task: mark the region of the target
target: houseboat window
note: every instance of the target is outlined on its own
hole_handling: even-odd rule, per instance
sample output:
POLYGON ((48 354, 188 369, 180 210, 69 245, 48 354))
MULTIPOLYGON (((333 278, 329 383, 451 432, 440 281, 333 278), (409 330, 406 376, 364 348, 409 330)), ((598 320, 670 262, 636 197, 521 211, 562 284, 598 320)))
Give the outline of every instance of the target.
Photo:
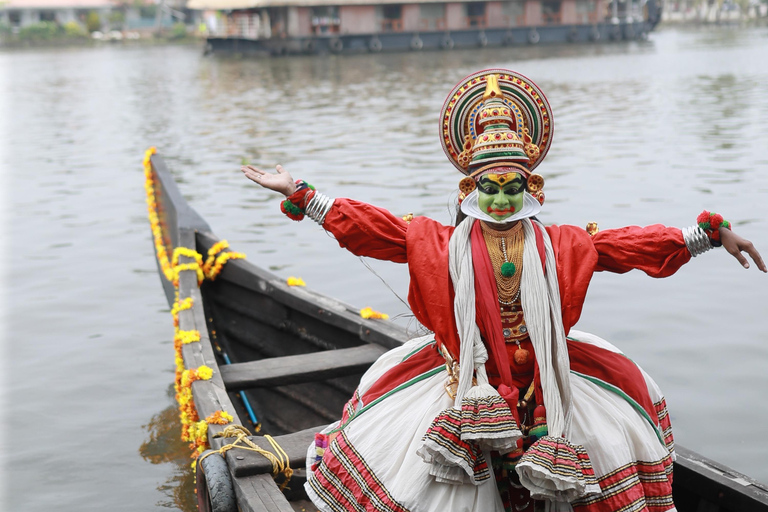
POLYGON ((402 31, 403 24, 402 21, 402 5, 397 4, 393 5, 383 5, 381 10, 382 14, 382 30, 391 32, 402 31))
POLYGON ((20 25, 21 23, 21 11, 8 11, 8 13, 9 21, 10 25, 15 27, 20 25))
POLYGON ((39 15, 40 21, 47 21, 54 22, 55 20, 55 12, 52 10, 40 10, 39 15))
POLYGON ((443 30, 446 28, 445 9, 445 4, 437 3, 432 3, 430 4, 420 4, 420 25, 422 30, 443 30))
POLYGON ((317 6, 311 8, 311 24, 313 33, 317 34, 338 33, 341 21, 340 19, 338 6, 317 6))
POLYGON ((594 0, 576 0, 576 10, 578 19, 580 23, 593 23, 597 22, 596 9, 596 5, 594 0))
POLYGON ((471 2, 465 4, 467 16, 467 25, 473 27, 484 27, 487 25, 486 14, 486 2, 471 2))
POLYGON ((549 24, 561 24, 561 0, 550 0, 542 2, 542 18, 544 23, 549 24))
POLYGON ((524 2, 521 0, 517 1, 513 0, 514 1, 502 2, 502 13, 504 17, 504 22, 506 26, 520 26, 525 24, 525 11, 524 2))

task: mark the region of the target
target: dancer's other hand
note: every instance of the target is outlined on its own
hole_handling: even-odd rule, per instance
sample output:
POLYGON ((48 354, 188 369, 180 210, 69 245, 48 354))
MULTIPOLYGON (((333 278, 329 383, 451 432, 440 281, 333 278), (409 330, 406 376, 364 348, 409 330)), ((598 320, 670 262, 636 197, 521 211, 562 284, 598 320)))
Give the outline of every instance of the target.
POLYGON ((291 195, 296 190, 296 186, 292 177, 279 163, 276 167, 277 174, 269 173, 251 165, 242 166, 241 170, 247 178, 265 188, 281 193, 287 197, 291 195))
POLYGON ((761 256, 751 241, 744 238, 726 228, 720 228, 719 231, 722 244, 726 251, 735 257, 741 264, 745 268, 749 268, 749 263, 742 253, 745 252, 750 256, 760 270, 768 273, 768 269, 761 256))

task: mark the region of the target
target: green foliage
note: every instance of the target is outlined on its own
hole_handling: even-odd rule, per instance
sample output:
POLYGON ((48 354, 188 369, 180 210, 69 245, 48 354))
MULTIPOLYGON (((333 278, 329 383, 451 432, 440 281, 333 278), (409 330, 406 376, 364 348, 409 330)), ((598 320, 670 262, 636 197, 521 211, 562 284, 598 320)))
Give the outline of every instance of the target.
POLYGON ((74 21, 70 21, 65 23, 63 27, 65 35, 70 38, 84 38, 88 37, 88 32, 78 22, 74 21))
POLYGON ((12 30, 10 24, 0 21, 0 36, 7 36, 11 34, 12 30))
POLYGON ((97 11, 89 11, 86 17, 86 27, 89 33, 97 31, 101 29, 101 19, 97 11))
POLYGON ((48 21, 44 21, 38 23, 32 24, 22 28, 19 32, 18 37, 20 41, 45 41, 53 39, 59 34, 61 29, 56 23, 48 21))
POLYGON ((178 22, 173 25, 171 30, 170 39, 181 39, 187 37, 187 28, 184 23, 178 22))
POLYGON ((109 15, 109 21, 111 26, 116 27, 121 27, 125 22, 125 14, 121 11, 112 11, 109 15))
POLYGON ((155 18, 157 11, 157 4, 143 4, 138 1, 135 5, 139 8, 140 16, 142 18, 155 18))

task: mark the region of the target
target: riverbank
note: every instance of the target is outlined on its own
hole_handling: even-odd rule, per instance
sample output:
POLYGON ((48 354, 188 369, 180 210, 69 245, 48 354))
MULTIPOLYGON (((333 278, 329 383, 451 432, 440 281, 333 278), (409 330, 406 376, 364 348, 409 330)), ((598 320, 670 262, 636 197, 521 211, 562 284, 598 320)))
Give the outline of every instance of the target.
POLYGON ((190 28, 183 23, 178 23, 164 29, 159 34, 154 31, 142 30, 119 30, 115 29, 89 32, 76 22, 61 24, 49 21, 42 21, 24 27, 16 31, 4 26, 0 26, 0 48, 87 47, 111 44, 154 45, 204 44, 205 38, 196 33, 190 32, 190 28))

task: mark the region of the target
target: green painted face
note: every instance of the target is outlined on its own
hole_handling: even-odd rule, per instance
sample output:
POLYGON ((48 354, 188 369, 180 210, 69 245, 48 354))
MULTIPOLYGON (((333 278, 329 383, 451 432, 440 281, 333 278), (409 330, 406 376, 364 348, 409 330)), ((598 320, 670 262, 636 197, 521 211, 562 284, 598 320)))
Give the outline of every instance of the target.
POLYGON ((520 211, 523 205, 525 186, 525 180, 520 174, 514 173, 488 174, 481 177, 478 183, 478 205, 481 211, 487 212, 490 217, 496 220, 501 221, 520 211))

